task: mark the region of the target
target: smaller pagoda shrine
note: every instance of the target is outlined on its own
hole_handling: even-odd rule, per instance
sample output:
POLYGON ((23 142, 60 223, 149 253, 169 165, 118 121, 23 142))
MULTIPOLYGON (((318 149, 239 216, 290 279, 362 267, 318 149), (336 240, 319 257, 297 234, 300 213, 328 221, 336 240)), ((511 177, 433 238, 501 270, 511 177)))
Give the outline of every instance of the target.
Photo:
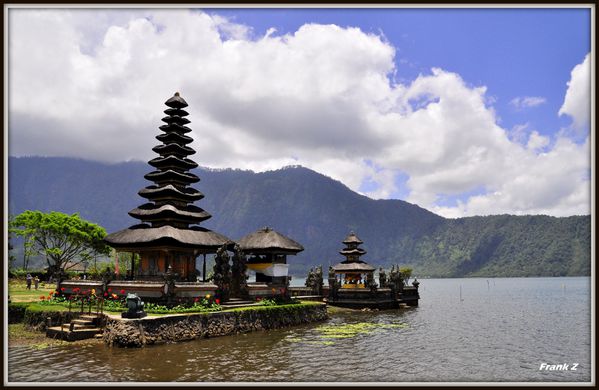
POLYGON ((341 283, 341 288, 347 289, 350 288, 366 288, 366 280, 373 275, 375 268, 360 259, 360 257, 366 253, 365 249, 358 247, 363 243, 354 232, 350 232, 343 242, 347 246, 338 253, 346 257, 346 260, 333 266, 333 270, 341 283))
POLYGON ((256 281, 248 284, 248 291, 250 296, 256 297, 258 296, 283 295, 287 294, 287 288, 289 284, 289 277, 287 259, 287 255, 295 255, 304 250, 303 246, 290 238, 285 236, 269 227, 265 227, 240 239, 238 243, 244 254, 248 256, 246 265, 248 269, 254 271, 256 275, 256 281))
POLYGON ((397 291, 386 286, 378 287, 374 280, 374 274, 375 268, 361 259, 361 256, 365 255, 366 251, 359 247, 363 242, 353 231, 342 242, 347 246, 338 253, 345 256, 345 260, 329 268, 329 283, 327 303, 332 305, 353 308, 375 308, 379 309, 399 307, 397 291))

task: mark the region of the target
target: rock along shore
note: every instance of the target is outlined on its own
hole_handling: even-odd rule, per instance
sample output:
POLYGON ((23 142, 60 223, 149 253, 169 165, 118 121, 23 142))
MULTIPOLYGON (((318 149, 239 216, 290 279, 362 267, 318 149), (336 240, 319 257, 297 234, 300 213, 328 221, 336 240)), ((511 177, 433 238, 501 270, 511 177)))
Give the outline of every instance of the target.
POLYGON ((255 331, 281 328, 326 320, 328 317, 325 304, 308 303, 310 304, 293 304, 289 305, 256 307, 239 310, 207 313, 172 315, 139 319, 123 319, 117 316, 108 316, 104 330, 103 339, 108 345, 122 347, 141 347, 148 345, 230 335, 255 331))

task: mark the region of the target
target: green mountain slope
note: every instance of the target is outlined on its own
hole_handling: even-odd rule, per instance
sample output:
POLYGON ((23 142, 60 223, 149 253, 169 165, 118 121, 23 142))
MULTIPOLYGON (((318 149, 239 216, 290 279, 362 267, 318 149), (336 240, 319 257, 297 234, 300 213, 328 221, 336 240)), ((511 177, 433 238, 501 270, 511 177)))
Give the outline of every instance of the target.
MULTIPOLYGON (((237 170, 214 170, 198 169, 195 173, 203 180, 195 186, 207 196, 196 204, 214 216, 202 225, 236 239, 263 226, 270 226, 302 243, 307 250, 289 259, 293 274, 302 275, 312 266, 322 264, 326 267, 340 260, 341 239, 352 229, 363 239, 367 255, 363 258, 376 266, 386 267, 397 263, 413 265, 416 275, 443 276, 521 276, 590 275, 590 216, 559 218, 544 216, 498 216, 445 219, 415 205, 399 200, 374 200, 353 192, 341 183, 303 167, 290 167, 274 171, 259 173, 237 170)), ((101 225, 111 232, 138 223, 126 213, 145 201, 136 192, 149 183, 142 176, 153 169, 144 162, 108 164, 67 158, 11 157, 9 161, 9 213, 16 214, 28 209, 48 211, 79 212, 82 217, 101 225)))

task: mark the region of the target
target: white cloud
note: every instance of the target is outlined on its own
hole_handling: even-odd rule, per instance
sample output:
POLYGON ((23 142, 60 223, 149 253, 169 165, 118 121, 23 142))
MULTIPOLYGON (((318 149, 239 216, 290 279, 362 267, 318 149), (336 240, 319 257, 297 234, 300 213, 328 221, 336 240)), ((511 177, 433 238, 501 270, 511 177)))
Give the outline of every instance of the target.
POLYGON ((530 134, 529 139, 527 145, 527 149, 531 150, 536 151, 545 147, 550 144, 550 140, 548 137, 542 136, 536 131, 534 131, 530 134))
POLYGON ((571 73, 571 79, 567 84, 568 88, 565 95, 564 102, 558 113, 560 115, 567 115, 572 117, 575 128, 584 130, 590 124, 590 90, 591 86, 590 75, 590 53, 585 56, 582 63, 575 66, 571 73))
POLYGON ((390 82, 395 72, 395 50, 382 36, 368 34, 356 28, 308 24, 291 34, 279 35, 272 28, 262 37, 251 38, 251 29, 219 17, 181 10, 90 11, 42 11, 10 9, 9 13, 10 87, 9 91, 10 137, 9 151, 14 155, 32 154, 74 156, 109 161, 152 158, 165 100, 178 90, 189 104, 195 161, 204 166, 242 168, 261 171, 299 163, 339 180, 357 191, 366 180, 376 184, 366 195, 383 199, 397 193, 396 175, 408 175, 408 200, 448 216, 502 213, 542 213, 560 215, 589 213, 588 184, 589 144, 577 145, 562 134, 550 139, 523 127, 519 141, 512 138, 513 132, 500 127, 485 87, 470 87, 459 75, 436 68, 406 85, 390 82), (458 195, 483 187, 485 194, 472 196, 453 207, 437 207, 439 195, 458 195))
POLYGON ((517 97, 511 100, 509 104, 518 109, 522 109, 539 106, 540 105, 546 103, 546 99, 543 97, 536 97, 527 96, 523 97, 517 97))

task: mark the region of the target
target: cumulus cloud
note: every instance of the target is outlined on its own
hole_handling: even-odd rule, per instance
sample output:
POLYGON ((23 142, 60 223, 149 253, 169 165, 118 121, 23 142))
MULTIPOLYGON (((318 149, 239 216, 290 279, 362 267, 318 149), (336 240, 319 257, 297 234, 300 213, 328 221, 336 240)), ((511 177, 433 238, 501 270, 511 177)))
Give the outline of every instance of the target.
POLYGON ((572 117, 575 128, 580 129, 586 129, 590 122, 590 91, 591 87, 590 74, 590 53, 585 56, 582 63, 575 66, 571 72, 571 76, 570 80, 567 84, 568 87, 565 96, 563 104, 558 112, 559 116, 566 115, 572 117))
POLYGON ((509 104, 517 109, 521 109, 539 106, 540 105, 546 103, 546 99, 543 97, 534 97, 527 96, 523 97, 517 97, 511 100, 509 104))
POLYGON ((356 191, 366 182, 371 183, 367 195, 377 198, 389 198, 398 192, 398 176, 407 177, 408 200, 447 216, 504 213, 544 213, 556 215, 589 213, 588 177, 590 144, 576 144, 561 134, 550 139, 525 129, 517 142, 510 137, 511 132, 500 127, 485 87, 472 87, 457 74, 436 68, 406 84, 394 83, 396 50, 382 35, 368 34, 356 28, 307 23, 291 34, 279 35, 272 28, 262 37, 253 37, 250 28, 220 17, 182 10, 85 11, 79 10, 9 10, 10 87, 9 92, 9 150, 12 155, 30 154, 72 156, 108 161, 152 158, 165 100, 178 90, 189 104, 195 161, 204 166, 242 168, 261 171, 298 163, 340 180, 356 191), (482 188, 482 194, 472 195, 453 206, 438 207, 440 195, 458 195, 482 188))

